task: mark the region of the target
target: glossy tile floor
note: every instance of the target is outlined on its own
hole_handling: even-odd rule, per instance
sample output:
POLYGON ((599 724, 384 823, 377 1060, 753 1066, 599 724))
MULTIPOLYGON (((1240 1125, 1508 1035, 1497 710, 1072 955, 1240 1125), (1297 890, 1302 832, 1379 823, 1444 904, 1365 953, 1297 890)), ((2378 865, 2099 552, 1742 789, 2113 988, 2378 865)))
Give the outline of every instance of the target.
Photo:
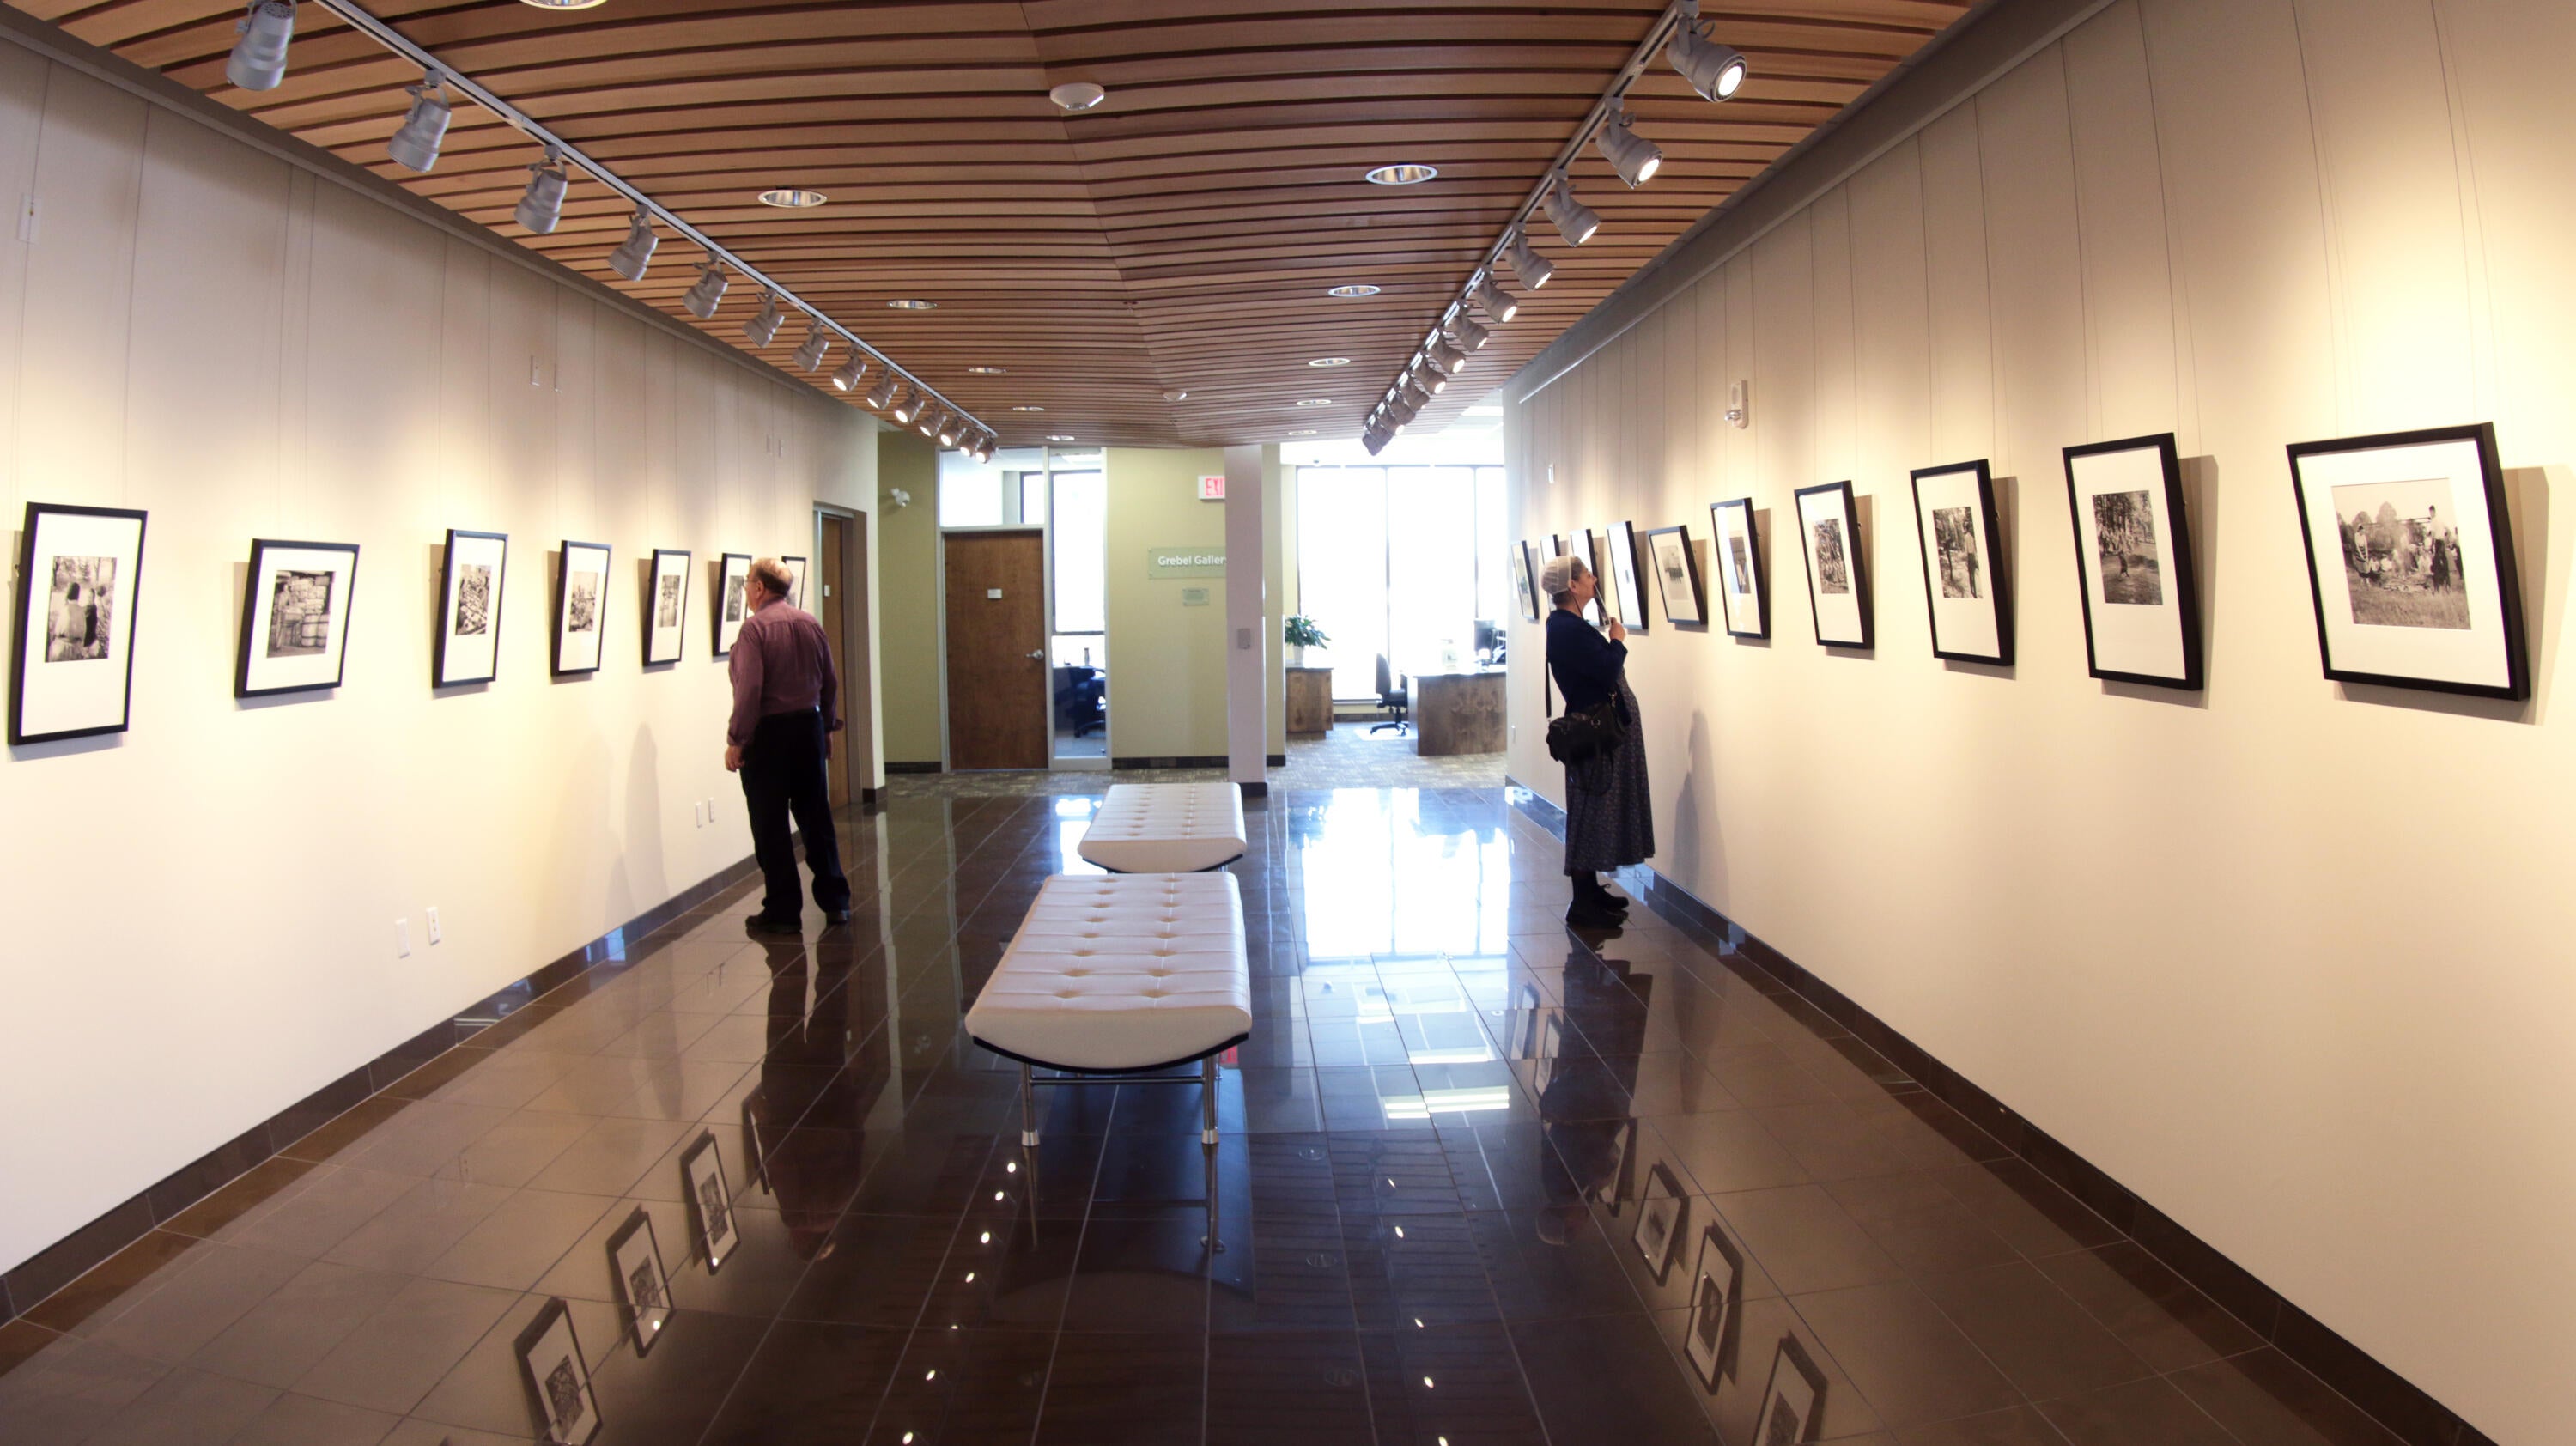
POLYGON ((961 1037, 960 1014, 1044 877, 1067 868, 1095 798, 910 796, 845 828, 863 906, 856 925, 783 944, 745 940, 748 887, 511 1016, 0 1329, 0 1439, 12 1443, 478 1443, 534 1436, 515 1344, 551 1297, 567 1300, 607 1443, 1652 1443, 1829 1440, 1928 1446, 2354 1446, 2394 1439, 1839 1030, 1644 908, 1616 935, 1570 936, 1556 844, 1493 790, 1284 792, 1252 810, 1253 848, 1236 866, 1250 923, 1258 1028, 1221 1072, 1222 1146, 1199 1146, 1197 1086, 1048 1091, 1045 1143, 1017 1145, 1014 1072, 961 1037), (652 1221, 676 1309, 641 1356, 613 1293, 609 1240, 639 1209, 652 1221), (711 1135, 733 1194, 740 1239, 711 1271, 695 1241, 680 1160, 711 1135), (1211 1177, 1221 1251, 1207 1251, 1211 1177))

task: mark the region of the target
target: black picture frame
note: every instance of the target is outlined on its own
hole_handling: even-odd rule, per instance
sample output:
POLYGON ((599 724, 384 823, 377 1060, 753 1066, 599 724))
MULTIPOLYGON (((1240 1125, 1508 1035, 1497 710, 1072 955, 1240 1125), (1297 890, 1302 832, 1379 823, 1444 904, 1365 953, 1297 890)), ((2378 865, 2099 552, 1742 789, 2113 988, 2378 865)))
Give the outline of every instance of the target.
POLYGON ((1712 567, 1719 573, 1720 585, 1715 589, 1721 600, 1724 629, 1730 636, 1768 640, 1771 636, 1772 606, 1751 496, 1712 503, 1712 567), (1739 595, 1749 598, 1752 619, 1740 617, 1739 595), (1743 557, 1734 557, 1731 543, 1742 541, 1743 557), (1734 580, 1739 574, 1745 585, 1740 595, 1734 580))
POLYGON ((1606 552, 1610 566, 1608 573, 1620 620, 1627 629, 1636 632, 1651 632, 1651 619, 1643 597, 1638 536, 1631 522, 1619 521, 1610 525, 1599 544, 1606 552))
POLYGON ((739 1232, 730 1184, 724 1173, 719 1144, 711 1131, 704 1131, 679 1160, 692 1237, 710 1275, 717 1272, 739 1242, 739 1232))
POLYGON ((1799 548, 1810 586, 1811 619, 1819 646, 1874 649, 1874 605, 1867 554, 1859 533, 1856 496, 1849 480, 1796 489, 1794 510, 1799 531, 1799 548), (1825 598, 1851 596, 1856 614, 1856 627, 1828 632, 1825 598), (1827 520, 1838 520, 1838 554, 1824 563, 1825 575, 1820 578, 1819 527, 1827 520), (1838 582, 1831 569, 1837 559, 1842 570, 1838 591, 1826 591, 1838 582), (1825 516, 1827 502, 1831 504, 1831 517, 1825 516))
POLYGON ((564 1446, 584 1446, 596 1438, 602 1421, 590 1369, 582 1353, 567 1300, 553 1296, 515 1340, 514 1348, 539 1440, 564 1446), (562 1405, 569 1405, 580 1413, 567 1423, 562 1405))
POLYGON ((1766 1442, 1777 1439, 1801 1444, 1817 1439, 1827 1395, 1827 1379, 1793 1333, 1781 1337, 1756 1419, 1752 1440, 1766 1442), (1773 1423, 1774 1413, 1782 1411, 1792 1412, 1796 1425, 1783 1437, 1773 1423))
POLYGON ((1656 1285, 1662 1286, 1668 1281, 1688 1225, 1690 1197, 1667 1164, 1659 1160, 1649 1168, 1646 1180, 1638 1193, 1638 1219, 1631 1233, 1632 1243, 1644 1261, 1656 1285))
POLYGON ((1651 529, 1646 536, 1647 552, 1667 622, 1680 626, 1704 626, 1706 621, 1705 586, 1685 525, 1651 529), (1676 593, 1664 549, 1658 540, 1672 537, 1677 545, 1676 556, 1687 576, 1687 586, 1681 589, 1688 609, 1675 608, 1676 593))
POLYGON ((687 598, 693 555, 688 549, 655 548, 646 577, 640 629, 644 665, 646 669, 678 663, 684 657, 687 598), (657 650, 657 638, 667 638, 668 647, 657 650), (672 621, 661 621, 667 614, 672 621), (672 596, 665 597, 666 586, 672 596))
POLYGON ((639 1358, 648 1354, 673 1312, 670 1280, 648 1209, 639 1204, 607 1242, 606 1253, 614 1295, 639 1358))
MULTIPOLYGON (((358 544, 276 539, 252 540, 236 654, 234 697, 242 699, 338 689, 344 684, 347 648, 354 611, 355 584, 361 549, 358 544), (255 640, 264 632, 273 633, 280 625, 276 617, 277 589, 271 578, 271 564, 289 554, 302 554, 298 560, 313 560, 326 555, 345 559, 345 570, 336 592, 326 589, 320 621, 328 640, 311 655, 331 658, 329 677, 312 676, 290 681, 261 681, 253 679, 255 640), (268 601, 267 627, 261 626, 263 600, 268 601), (341 604, 335 619, 329 610, 333 597, 341 604)), ((276 649, 261 649, 262 653, 274 655, 276 649)))
POLYGON ((553 629, 550 644, 550 672, 557 677, 588 675, 599 671, 606 661, 605 625, 614 549, 608 544, 564 539, 560 546, 553 629), (577 659, 571 667, 566 664, 567 639, 576 631, 575 607, 582 601, 575 593, 576 560, 595 553, 598 565, 596 590, 588 597, 588 630, 598 634, 591 643, 592 660, 583 666, 577 659))
MULTIPOLYGON (((27 502, 20 550, 7 731, 9 745, 18 746, 122 733, 131 727, 135 643, 139 633, 139 596, 148 514, 143 510, 27 502), (122 670, 116 682, 117 709, 113 721, 80 722, 60 727, 30 726, 30 645, 54 649, 54 579, 40 583, 38 565, 51 519, 62 519, 68 528, 82 521, 132 528, 132 557, 111 559, 124 564, 125 578, 106 583, 108 618, 105 638, 96 637, 98 613, 95 602, 77 602, 91 637, 67 642, 77 656, 66 661, 78 666, 116 661, 116 638, 122 633, 122 670), (46 590, 42 608, 37 598, 40 585, 46 590)), ((94 569, 72 573, 75 593, 94 569)), ((92 710, 84 716, 103 719, 103 710, 92 710)))
POLYGON ((1685 1357, 1697 1372, 1705 1391, 1712 1395, 1738 1374, 1739 1335, 1745 1286, 1745 1262, 1742 1250, 1731 1240, 1723 1227, 1713 1221, 1702 1228, 1683 1328, 1685 1357))
POLYGON ((1525 622, 1537 623, 1542 615, 1537 588, 1537 568, 1533 565, 1532 546, 1526 539, 1510 545, 1513 549, 1510 559, 1514 566, 1516 587, 1525 622))
MULTIPOLYGON (((2287 448, 2308 568, 2323 674, 2328 680, 2518 701, 2530 696, 2530 671, 2517 564, 2494 427, 2484 423, 2293 444, 2287 448), (2347 619, 2339 641, 2328 603, 2331 587, 2320 564, 2317 507, 2310 472, 2335 473, 2334 459, 2389 453, 2390 475, 2338 482, 2318 475, 2318 495, 2366 485, 2390 489, 2439 489, 2460 520, 2450 530, 2456 541, 2428 548, 2421 537, 2399 545, 2399 552, 2435 556, 2431 564, 2377 555, 2356 562, 2336 497, 2326 496, 2326 519, 2337 526, 2335 566, 2345 585, 2333 593, 2347 619), (2461 632, 2443 663, 2452 675, 2396 672, 2361 664, 2364 657, 2398 651, 2389 640, 2371 638, 2366 628, 2416 635, 2461 632), (2471 494, 2486 515, 2472 520, 2458 500, 2458 474, 2426 480, 2425 449, 2465 449, 2479 474, 2471 494), (2445 568, 2460 591, 2461 622, 2386 622, 2398 612, 2447 612, 2446 585, 2415 587, 2414 572, 2430 578, 2445 568), (2362 604, 2392 591, 2386 617, 2362 619, 2362 604), (2481 638, 2480 615, 2497 619, 2494 636, 2481 638), (2395 577, 2397 587, 2382 587, 2372 577, 2395 577), (2338 662, 2338 642, 2347 649, 2345 662, 2338 662), (2487 672, 2493 682, 2466 675, 2487 672)), ((2410 531, 2416 526, 2383 501, 2382 512, 2410 531)))
POLYGON ((783 555, 777 560, 790 572, 791 588, 787 600, 791 606, 810 611, 804 596, 809 559, 801 556, 783 555))
POLYGON ((2009 566, 1988 459, 1915 469, 1910 473, 1933 655, 1941 660, 2009 666, 2014 662, 2015 634, 2009 566), (1942 501, 1959 502, 1956 491, 1963 484, 1971 490, 1966 506, 1941 506, 1942 501), (1935 496, 1929 513, 1926 508, 1926 484, 1950 497, 1935 496), (1990 629, 1992 646, 1980 650, 1978 632, 1990 629))
MULTIPOLYGON (((2166 433, 2071 446, 2062 449, 2085 632, 2089 676, 2095 679, 2195 691, 2204 687, 2205 672, 2196 560, 2174 433, 2166 433), (2113 628, 2109 608, 2151 605, 2133 598, 2111 599, 2109 578, 2102 575, 2100 528, 2107 524, 2097 506, 2086 506, 2086 496, 2097 496, 2078 475, 2115 459, 2129 459, 2131 466, 2152 465, 2154 485, 2139 490, 2149 493, 2149 548, 2160 547, 2171 563, 2171 578, 2158 578, 2153 606, 2169 616, 2154 620, 2153 631, 2172 640, 2179 662, 2170 672, 2155 672, 2106 664, 2104 652, 2114 652, 2116 661, 2144 663, 2143 650, 2126 637, 2102 638, 2103 632, 2130 632, 2128 627, 2113 628), (2102 591, 2104 613, 2096 615, 2095 592, 2102 591), (2098 535, 2088 539, 2088 524, 2098 535)), ((2137 590, 2125 581, 2128 565, 2123 553, 2124 590, 2137 590)))
MULTIPOLYGON (((508 533, 451 528, 446 533, 433 653, 433 689, 438 689, 492 682, 497 676, 507 585, 508 533), (484 594, 478 608, 470 593, 461 591, 461 584, 474 579, 460 576, 460 543, 498 544, 500 555, 489 564, 489 573, 479 581, 484 594), (455 636, 482 636, 488 633, 492 655, 479 671, 450 673, 451 641, 455 636)), ((482 562, 465 565, 484 568, 482 562)))
POLYGON ((727 552, 719 554, 715 584, 711 601, 713 608, 713 657, 728 658, 740 628, 750 615, 747 593, 750 566, 755 559, 748 553, 727 552))

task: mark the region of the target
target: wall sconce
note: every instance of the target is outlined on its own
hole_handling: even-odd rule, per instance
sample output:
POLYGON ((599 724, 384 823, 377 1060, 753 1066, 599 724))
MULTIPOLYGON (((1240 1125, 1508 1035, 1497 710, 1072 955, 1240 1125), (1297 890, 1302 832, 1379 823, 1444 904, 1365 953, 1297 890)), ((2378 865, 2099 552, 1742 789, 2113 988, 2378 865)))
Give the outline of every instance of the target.
POLYGON ((908 506, 911 500, 910 493, 902 488, 890 489, 887 495, 893 509, 900 510, 908 506))

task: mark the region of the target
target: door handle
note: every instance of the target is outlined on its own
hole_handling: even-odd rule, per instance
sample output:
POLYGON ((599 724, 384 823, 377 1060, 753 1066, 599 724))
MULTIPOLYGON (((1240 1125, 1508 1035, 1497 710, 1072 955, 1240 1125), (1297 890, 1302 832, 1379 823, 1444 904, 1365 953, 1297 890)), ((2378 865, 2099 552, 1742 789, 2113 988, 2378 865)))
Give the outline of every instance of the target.
POLYGON ((1043 650, 1033 650, 1026 655, 1030 660, 1043 660, 1044 656, 1043 650))

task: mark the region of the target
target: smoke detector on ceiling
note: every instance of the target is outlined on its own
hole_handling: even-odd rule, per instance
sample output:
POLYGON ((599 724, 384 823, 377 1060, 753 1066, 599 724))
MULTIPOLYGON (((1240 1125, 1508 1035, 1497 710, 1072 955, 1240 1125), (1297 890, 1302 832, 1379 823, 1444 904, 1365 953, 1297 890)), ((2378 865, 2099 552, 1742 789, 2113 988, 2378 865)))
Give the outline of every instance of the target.
POLYGON ((1053 87, 1048 93, 1050 100, 1068 113, 1080 113, 1096 107, 1105 100, 1105 88, 1090 82, 1069 82, 1053 87))

